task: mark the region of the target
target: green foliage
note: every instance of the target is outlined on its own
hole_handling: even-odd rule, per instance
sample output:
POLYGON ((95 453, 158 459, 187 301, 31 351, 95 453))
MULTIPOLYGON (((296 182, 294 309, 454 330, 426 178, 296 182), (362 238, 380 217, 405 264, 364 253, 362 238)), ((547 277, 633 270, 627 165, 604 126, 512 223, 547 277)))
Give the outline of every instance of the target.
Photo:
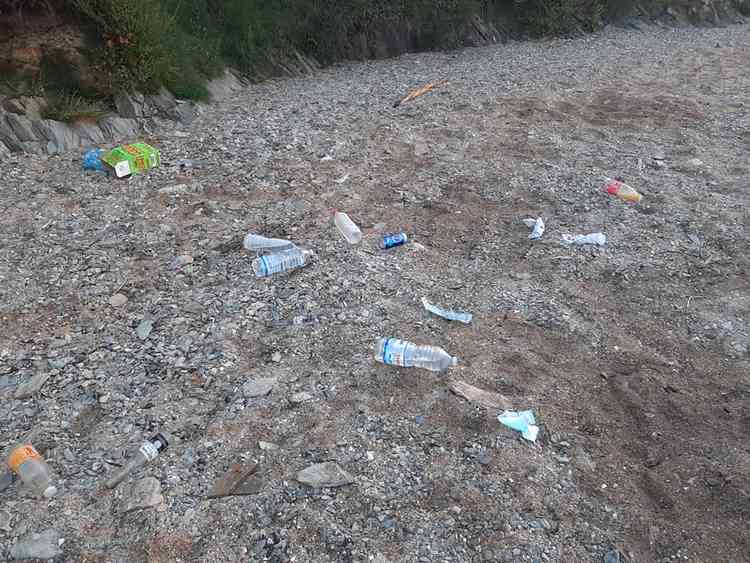
POLYGON ((66 122, 76 121, 82 119, 95 121, 106 115, 107 111, 102 104, 75 94, 64 94, 62 95, 54 95, 48 98, 46 107, 44 107, 41 113, 43 118, 66 122))

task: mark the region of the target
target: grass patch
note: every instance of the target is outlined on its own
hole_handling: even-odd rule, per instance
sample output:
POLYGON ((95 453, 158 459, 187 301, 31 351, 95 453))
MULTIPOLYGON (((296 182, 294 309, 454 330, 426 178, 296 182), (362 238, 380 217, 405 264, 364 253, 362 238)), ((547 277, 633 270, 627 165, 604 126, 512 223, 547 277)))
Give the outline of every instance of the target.
POLYGON ((108 113, 107 109, 102 103, 74 94, 64 94, 66 95, 53 96, 47 99, 47 105, 41 110, 41 116, 45 119, 50 119, 63 122, 88 121, 97 121, 103 117, 108 113))

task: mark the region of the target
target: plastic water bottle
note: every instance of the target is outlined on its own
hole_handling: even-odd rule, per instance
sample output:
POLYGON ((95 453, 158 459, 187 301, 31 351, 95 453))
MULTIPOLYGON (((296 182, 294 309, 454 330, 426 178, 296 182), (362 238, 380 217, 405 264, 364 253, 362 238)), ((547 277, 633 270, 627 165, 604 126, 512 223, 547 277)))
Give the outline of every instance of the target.
POLYGON ((140 447, 135 456, 112 477, 104 485, 111 490, 137 469, 149 463, 159 455, 159 453, 168 447, 168 441, 161 432, 149 440, 144 442, 140 447))
POLYGON ((453 357, 440 347, 425 345, 419 345, 406 341, 389 338, 381 338, 377 344, 375 358, 381 363, 403 367, 418 367, 434 371, 442 371, 452 366, 456 366, 459 358, 453 357))
POLYGON ((282 239, 268 238, 258 235, 249 232, 245 237, 243 243, 244 248, 250 251, 255 252, 270 251, 274 252, 284 250, 288 250, 294 248, 295 246, 292 242, 282 239))
POLYGON ((398 233, 392 234, 384 235, 380 241, 378 246, 382 249, 388 249, 405 244, 408 240, 408 237, 406 233, 398 233))
POLYGON ((31 444, 20 444, 13 448, 10 453, 8 459, 8 465, 11 471, 17 474, 21 480, 35 495, 49 498, 53 496, 57 493, 57 489, 51 484, 51 473, 48 466, 42 457, 31 444))
POLYGON ((252 261, 252 268, 257 278, 269 277, 276 274, 290 271, 304 266, 309 263, 314 253, 309 250, 302 250, 296 247, 289 249, 289 250, 259 257, 252 261))
POLYGON ((634 189, 621 181, 604 177, 604 183, 602 187, 602 191, 618 198, 625 202, 636 203, 640 202, 643 196, 634 189))
POLYGON ((346 241, 350 244, 354 245, 359 243, 362 238, 362 234, 359 228, 349 217, 346 213, 336 211, 334 215, 334 223, 346 241))

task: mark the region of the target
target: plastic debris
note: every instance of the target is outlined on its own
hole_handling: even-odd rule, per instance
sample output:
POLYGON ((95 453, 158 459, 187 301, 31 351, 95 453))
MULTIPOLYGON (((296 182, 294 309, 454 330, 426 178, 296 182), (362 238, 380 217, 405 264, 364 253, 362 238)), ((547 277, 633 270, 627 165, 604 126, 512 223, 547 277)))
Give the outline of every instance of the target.
POLYGON ((143 172, 149 169, 155 168, 160 165, 160 154, 158 150, 151 146, 145 143, 135 143, 119 146, 109 151, 101 157, 102 162, 106 165, 107 169, 112 171, 116 177, 121 178, 137 173, 143 172))
POLYGON ((101 158, 107 152, 103 149, 97 148, 96 149, 92 149, 86 152, 83 158, 83 170, 89 170, 106 172, 107 169, 101 158))
POLYGON ((334 222, 339 231, 348 243, 354 245, 359 243, 362 238, 362 234, 359 228, 349 217, 346 213, 335 211, 334 214, 334 222))
POLYGON ((540 239, 543 235, 545 231, 545 224, 542 218, 539 217, 535 219, 531 218, 524 219, 524 224, 528 227, 532 229, 532 233, 527 237, 531 240, 535 240, 540 239))
POLYGON ((485 408, 494 409, 499 409, 506 410, 510 405, 510 401, 502 395, 496 393, 485 391, 461 381, 451 381, 448 388, 457 395, 475 404, 485 408))
POLYGON ((252 268, 257 278, 269 277, 281 273, 286 273, 302 267, 308 264, 311 260, 314 253, 309 250, 305 250, 294 247, 291 249, 274 254, 257 257, 252 263, 252 268))
POLYGON ((574 245, 578 246, 589 245, 593 245, 604 246, 606 243, 606 236, 602 233, 591 233, 593 234, 581 235, 572 235, 566 234, 562 235, 561 243, 565 245, 574 245))
POLYGON ((296 247, 293 243, 284 239, 268 238, 252 233, 248 233, 243 240, 243 245, 246 250, 255 252, 288 250, 296 247))
POLYGON ((18 445, 11 450, 7 462, 9 469, 14 473, 19 476, 21 480, 32 493, 40 497, 50 498, 57 494, 57 488, 52 485, 50 469, 42 457, 32 445, 27 443, 18 445))
POLYGON ((505 411, 498 416, 498 421, 510 428, 520 432, 523 438, 531 442, 535 442, 539 431, 533 412, 529 410, 517 412, 515 411, 505 411))
POLYGON ((634 189, 620 180, 604 177, 604 184, 601 189, 604 192, 614 196, 623 201, 631 203, 639 203, 643 196, 634 189))
POLYGON ((382 249, 388 249, 396 247, 405 244, 408 240, 408 235, 402 232, 402 233, 389 234, 383 236, 379 243, 379 247, 382 249))
POLYGON ((465 324, 470 324, 472 321, 473 315, 469 313, 461 312, 442 308, 434 305, 428 302, 427 298, 423 297, 421 302, 426 310, 436 315, 448 320, 461 322, 465 324))
POLYGON ((404 97, 393 104, 394 108, 398 107, 403 104, 421 96, 429 92, 438 87, 446 85, 449 83, 447 79, 440 80, 434 81, 426 85, 419 88, 415 89, 410 92, 404 97))
POLYGON ((158 433, 149 440, 143 442, 139 449, 133 458, 108 480, 106 481, 105 486, 110 489, 114 488, 120 483, 129 475, 139 468, 153 461, 159 454, 162 451, 168 447, 169 443, 162 433, 158 433))
POLYGON ((418 367, 434 371, 441 371, 458 364, 458 357, 453 357, 440 347, 425 345, 419 345, 406 341, 389 338, 382 338, 377 342, 375 359, 382 363, 402 367, 418 367))

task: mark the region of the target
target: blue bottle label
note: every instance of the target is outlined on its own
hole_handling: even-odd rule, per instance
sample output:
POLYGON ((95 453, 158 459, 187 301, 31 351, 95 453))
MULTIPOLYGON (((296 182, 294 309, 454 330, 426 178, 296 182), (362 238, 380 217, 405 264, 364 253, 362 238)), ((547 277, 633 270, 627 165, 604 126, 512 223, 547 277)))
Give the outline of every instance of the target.
POLYGON ((384 363, 391 365, 401 366, 405 366, 405 351, 407 346, 407 342, 395 339, 387 339, 384 345, 383 358, 384 363))
POLYGON ((383 248, 387 249, 402 245, 406 243, 408 239, 407 235, 404 233, 397 233, 395 234, 385 235, 383 239, 383 248))

